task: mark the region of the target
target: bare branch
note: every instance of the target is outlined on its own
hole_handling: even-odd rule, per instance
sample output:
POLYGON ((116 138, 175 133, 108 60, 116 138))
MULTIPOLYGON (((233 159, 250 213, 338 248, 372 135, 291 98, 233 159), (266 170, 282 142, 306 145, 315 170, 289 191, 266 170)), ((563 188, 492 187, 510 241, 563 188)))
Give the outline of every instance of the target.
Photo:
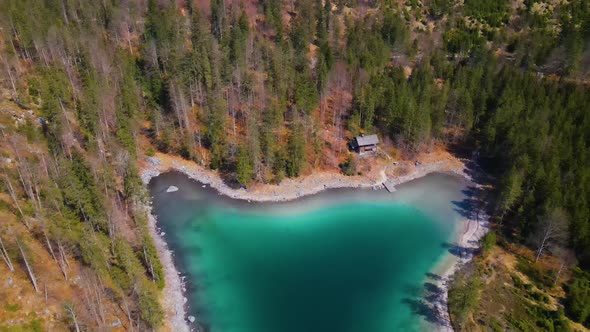
POLYGON ((39 293, 39 289, 36 278, 34 274, 34 272, 27 258, 22 245, 21 246, 21 242, 17 239, 16 241, 23 260, 25 264, 27 271, 28 274, 30 278, 36 292, 37 293, 39 293))

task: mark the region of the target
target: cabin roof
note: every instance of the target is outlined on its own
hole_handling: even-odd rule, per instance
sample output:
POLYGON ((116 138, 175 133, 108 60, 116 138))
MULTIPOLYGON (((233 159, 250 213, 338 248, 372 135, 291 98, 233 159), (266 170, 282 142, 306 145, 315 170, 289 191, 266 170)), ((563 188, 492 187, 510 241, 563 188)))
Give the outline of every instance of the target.
POLYGON ((358 136, 355 138, 358 146, 376 145, 377 144, 379 143, 379 140, 376 134, 371 134, 373 135, 359 136, 358 136))

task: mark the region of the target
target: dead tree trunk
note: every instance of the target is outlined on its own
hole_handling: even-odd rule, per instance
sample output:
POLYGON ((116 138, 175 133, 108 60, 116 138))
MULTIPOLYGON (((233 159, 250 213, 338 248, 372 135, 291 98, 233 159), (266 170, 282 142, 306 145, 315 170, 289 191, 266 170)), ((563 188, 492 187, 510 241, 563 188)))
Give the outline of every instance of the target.
POLYGON ((64 265, 63 260, 59 260, 55 254, 55 253, 52 247, 50 240, 49 240, 46 232, 44 232, 45 240, 51 255, 53 259, 58 265, 61 271, 64 276, 65 280, 68 280, 68 276, 67 271, 64 265))
POLYGON ((6 250, 2 240, 0 236, 0 252, 10 271, 13 272, 14 272, 14 267, 6 250))
POLYGON ((11 71, 10 67, 6 59, 2 58, 6 68, 6 71, 10 80, 11 85, 13 90, 13 98, 14 100, 18 100, 18 95, 17 91, 11 71))
POLYGON ((80 330, 76 314, 74 310, 73 305, 68 303, 68 304, 65 305, 65 308, 68 314, 71 318, 73 321, 75 326, 76 332, 80 332, 80 330))
POLYGON ((94 285, 94 294, 95 296, 98 309, 99 316, 103 325, 107 324, 106 323, 106 316, 104 306, 102 300, 102 289, 103 285, 99 276, 97 281, 94 285))
POLYGON ((126 299, 123 295, 123 297, 122 299, 125 311, 126 312, 129 323, 129 330, 132 332, 134 331, 134 325, 130 310, 126 299))
POLYGON ((23 212, 18 202, 17 196, 6 172, 6 169, 4 165, 2 165, 4 178, 9 194, 15 205, 23 221, 24 224, 28 229, 29 227, 23 212))
POLYGON ((70 267, 70 265, 62 245, 60 241, 58 241, 58 250, 59 250, 62 262, 66 264, 69 269, 70 267))
POLYGON ((556 275, 554 282, 554 286, 556 286, 558 282, 564 267, 566 265, 564 261, 562 261, 560 265, 559 269, 556 275))
POLYGON ((543 253, 551 247, 558 247, 568 238, 567 229, 567 217, 564 211, 560 209, 555 209, 542 216, 540 219, 537 231, 533 236, 535 237, 538 244, 538 248, 536 252, 535 262, 537 262, 543 253))
POLYGON ((57 259, 54 252, 51 244, 47 235, 47 233, 48 232, 44 231, 44 237, 46 241, 47 246, 52 258, 56 263, 57 261, 57 259))
POLYGON ((22 246, 19 240, 17 239, 16 241, 23 260, 25 264, 27 271, 28 274, 30 278, 36 292, 37 293, 39 293, 39 289, 36 278, 32 269, 32 268, 29 263, 22 246))
POLYGON ((95 306, 91 297, 92 290, 90 290, 90 285, 86 285, 84 289, 83 290, 85 302, 88 309, 92 314, 97 325, 100 326, 101 324, 98 314, 98 312, 95 306))

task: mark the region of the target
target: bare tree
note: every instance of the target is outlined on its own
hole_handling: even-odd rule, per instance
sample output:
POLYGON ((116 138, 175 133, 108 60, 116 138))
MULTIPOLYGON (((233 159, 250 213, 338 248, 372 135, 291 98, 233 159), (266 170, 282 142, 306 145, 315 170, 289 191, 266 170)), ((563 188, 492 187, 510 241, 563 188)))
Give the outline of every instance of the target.
POLYGON ((576 258, 575 253, 563 247, 556 247, 553 251, 554 256, 558 258, 560 262, 560 265, 555 277, 554 285, 557 285, 562 274, 564 269, 567 269, 575 265, 577 261, 576 258))
POLYGON ((65 263, 65 264, 69 269, 70 267, 70 265, 66 255, 63 247, 60 241, 58 240, 57 242, 60 255, 62 263, 62 264, 65 263))
POLYGON ((8 267, 11 272, 14 272, 14 267, 7 252, 2 240, 0 236, 0 254, 6 263, 8 267))
POLYGON ((13 92, 13 99, 16 100, 18 99, 18 95, 15 83, 15 80, 12 74, 11 69, 9 65, 7 60, 4 57, 0 56, 0 59, 2 59, 4 63, 6 71, 10 80, 11 85, 13 92))
POLYGON ((82 290, 86 307, 93 317, 99 327, 105 326, 107 316, 103 302, 104 294, 102 281, 91 269, 86 269, 82 274, 84 280, 82 290))
POLYGON ((36 278, 34 274, 34 272, 28 260, 22 245, 18 239, 17 237, 16 242, 22 257, 23 261, 24 262, 29 276, 36 292, 39 293, 39 289, 36 278))
POLYGON ((567 214, 560 208, 554 208, 543 216, 539 218, 539 222, 536 230, 533 234, 532 241, 537 247, 535 262, 537 262, 543 253, 553 248, 561 245, 567 238, 568 233, 567 232, 568 225, 567 224, 567 214))
POLYGON ((18 202, 18 198, 6 171, 4 164, 2 164, 3 174, 3 178, 8 191, 10 196, 14 203, 23 221, 24 224, 28 229, 29 227, 27 220, 18 202))
POLYGON ((61 271, 64 276, 65 280, 68 280, 68 275, 65 264, 62 259, 58 259, 56 255, 50 240, 49 241, 48 233, 46 229, 45 230, 44 228, 43 233, 46 243, 47 246, 52 258, 57 264, 61 271))
POLYGON ((123 304, 123 308, 127 316, 129 323, 129 331, 133 332, 135 330, 134 327, 134 323, 131 315, 131 311, 128 304, 125 296, 123 296, 122 299, 123 304))
POLYGON ((74 305, 72 303, 68 302, 64 304, 64 307, 68 315, 69 315, 73 322, 76 330, 76 332, 80 332, 80 329, 76 314, 74 309, 74 305))

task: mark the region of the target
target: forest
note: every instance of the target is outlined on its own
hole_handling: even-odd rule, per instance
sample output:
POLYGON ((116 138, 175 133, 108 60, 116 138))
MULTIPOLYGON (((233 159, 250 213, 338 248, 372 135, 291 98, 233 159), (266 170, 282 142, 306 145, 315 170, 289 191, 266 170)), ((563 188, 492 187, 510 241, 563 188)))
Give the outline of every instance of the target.
MULTIPOLYGON (((8 0, 0 2, 0 130, 1 183, 0 210, 14 217, 14 222, 0 222, 1 254, 11 271, 18 260, 27 261, 27 247, 37 243, 44 248, 65 281, 75 272, 68 260, 77 261, 100 300, 74 299, 62 306, 67 327, 105 327, 108 315, 119 317, 130 330, 155 329, 163 324, 164 315, 158 298, 166 280, 147 223, 147 197, 137 162, 158 152, 179 156, 220 172, 232 184, 276 183, 323 169, 337 170, 347 157, 347 142, 356 135, 377 133, 408 158, 439 143, 472 154, 494 184, 489 208, 496 226, 507 240, 534 248, 540 255, 556 255, 560 249, 574 251, 579 267, 567 286, 566 314, 573 320, 590 326, 590 184, 590 5, 589 1, 429 0, 274 0, 248 1, 226 0, 197 1, 147 0, 111 1, 55 0, 8 0), (558 223, 560 234, 543 237, 543 246, 535 245, 540 234, 558 223)), ((35 264, 26 264, 28 276, 34 281, 35 264)))

